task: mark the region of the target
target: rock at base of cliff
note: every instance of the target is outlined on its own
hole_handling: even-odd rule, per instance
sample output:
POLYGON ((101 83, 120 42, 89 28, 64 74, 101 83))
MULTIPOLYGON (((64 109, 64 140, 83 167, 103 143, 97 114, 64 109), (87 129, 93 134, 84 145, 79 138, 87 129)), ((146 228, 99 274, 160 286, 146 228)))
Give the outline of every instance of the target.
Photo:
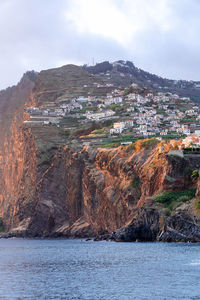
POLYGON ((90 224, 86 221, 84 217, 81 217, 74 223, 70 226, 69 224, 66 224, 57 229, 54 233, 55 236, 59 236, 75 238, 83 238, 94 237, 95 235, 94 231, 92 229, 90 224))

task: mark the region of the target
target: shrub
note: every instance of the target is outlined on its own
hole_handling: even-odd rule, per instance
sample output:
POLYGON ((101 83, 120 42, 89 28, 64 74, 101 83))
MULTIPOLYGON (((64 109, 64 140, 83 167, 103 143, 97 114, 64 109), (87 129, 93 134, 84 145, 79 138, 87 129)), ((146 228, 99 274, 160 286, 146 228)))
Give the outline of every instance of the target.
POLYGON ((198 179, 199 175, 199 174, 198 170, 194 170, 191 175, 191 179, 194 181, 196 181, 198 179))
POLYGON ((186 195, 184 195, 180 196, 177 200, 179 202, 185 202, 190 200, 191 199, 190 196, 186 195))
POLYGON ((173 202, 177 202, 179 203, 188 201, 194 197, 195 197, 196 189, 191 189, 189 190, 185 190, 177 192, 167 192, 156 196, 155 198, 156 202, 163 204, 164 206, 169 208, 173 206, 174 206, 173 202))

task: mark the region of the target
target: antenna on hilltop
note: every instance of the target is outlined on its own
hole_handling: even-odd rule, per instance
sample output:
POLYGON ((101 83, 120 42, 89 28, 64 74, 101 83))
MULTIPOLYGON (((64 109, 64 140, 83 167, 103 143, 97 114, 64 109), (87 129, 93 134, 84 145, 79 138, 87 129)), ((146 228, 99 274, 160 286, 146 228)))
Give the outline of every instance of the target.
POLYGON ((92 59, 93 67, 94 65, 94 56, 92 59))

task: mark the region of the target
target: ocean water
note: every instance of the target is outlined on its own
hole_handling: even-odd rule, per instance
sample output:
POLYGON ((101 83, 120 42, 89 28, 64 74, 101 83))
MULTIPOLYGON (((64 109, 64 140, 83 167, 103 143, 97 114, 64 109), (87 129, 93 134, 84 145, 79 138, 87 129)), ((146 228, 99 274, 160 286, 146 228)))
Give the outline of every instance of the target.
POLYGON ((96 300, 131 300, 135 299, 139 300, 154 299, 160 300, 177 299, 195 300, 200 299, 200 244, 162 243, 131 243, 97 242, 81 240, 47 239, 0 239, 0 299, 65 299, 96 300))

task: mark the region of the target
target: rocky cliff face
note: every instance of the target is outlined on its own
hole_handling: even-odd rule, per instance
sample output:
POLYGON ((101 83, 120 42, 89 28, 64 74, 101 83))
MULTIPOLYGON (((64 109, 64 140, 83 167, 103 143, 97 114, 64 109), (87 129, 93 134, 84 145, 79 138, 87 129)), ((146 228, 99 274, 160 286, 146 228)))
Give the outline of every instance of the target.
POLYGON ((4 139, 10 135, 10 126, 11 126, 13 122, 14 116, 16 116, 20 119, 24 109, 24 106, 34 85, 34 83, 36 76, 36 74, 33 70, 32 72, 28 72, 24 74, 24 75, 18 84, 15 86, 7 88, 6 90, 0 91, 0 154, 2 150, 3 152, 4 139))
POLYGON ((0 205, 1 203, 0 211, 0 215, 4 220, 5 225, 9 227, 20 221, 12 217, 20 210, 22 203, 21 195, 25 196, 20 186, 21 182, 28 182, 31 173, 28 172, 27 162, 28 158, 26 155, 31 155, 31 152, 33 151, 32 144, 26 144, 27 136, 30 136, 30 132, 26 131, 22 126, 23 122, 22 123, 24 108, 24 106, 34 85, 36 74, 34 71, 25 73, 25 74, 17 85, 6 89, 0 92, 0 205), (30 148, 31 150, 24 151, 25 148, 30 148), (29 174, 27 178, 25 173, 29 174))
POLYGON ((163 208, 155 202, 154 195, 162 192, 182 190, 194 187, 194 183, 190 179, 191 171, 195 169, 199 162, 189 158, 183 158, 176 156, 168 155, 169 150, 175 146, 172 141, 165 144, 158 143, 151 145, 141 144, 132 149, 128 147, 112 149, 94 149, 87 147, 63 146, 59 147, 53 146, 41 151, 31 130, 15 123, 11 127, 12 137, 6 145, 5 164, 2 171, 3 183, 1 198, 1 215, 6 228, 12 235, 35 236, 51 236, 82 237, 99 236, 124 241, 144 240, 149 241, 153 240, 170 241, 200 241, 200 233, 198 223, 199 219, 192 207, 191 203, 180 206, 168 217, 163 208))
POLYGON ((6 228, 11 228, 17 226, 22 221, 24 222, 31 212, 32 212, 31 207, 35 198, 35 192, 34 187, 36 183, 36 150, 34 138, 31 134, 30 129, 25 129, 23 125, 14 120, 11 129, 12 134, 8 141, 6 139, 4 146, 4 151, 2 167, 2 175, 1 204, 1 210, 0 212, 5 224, 6 228))

